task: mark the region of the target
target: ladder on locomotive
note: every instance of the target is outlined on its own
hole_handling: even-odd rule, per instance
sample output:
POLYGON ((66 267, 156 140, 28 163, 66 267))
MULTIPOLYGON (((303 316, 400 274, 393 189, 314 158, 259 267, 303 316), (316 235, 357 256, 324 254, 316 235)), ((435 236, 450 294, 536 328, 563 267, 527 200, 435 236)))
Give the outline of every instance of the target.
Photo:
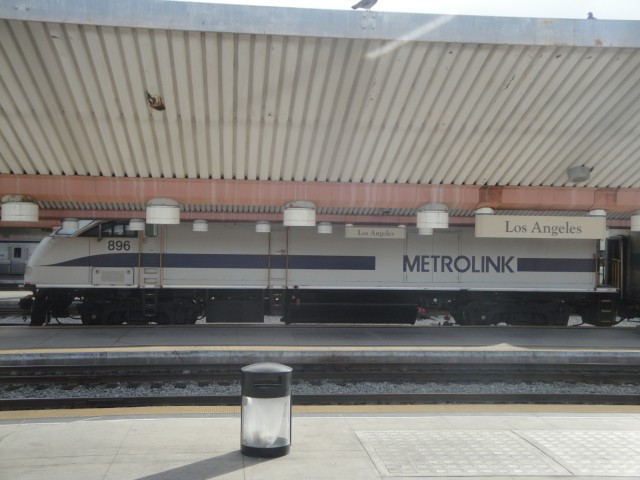
POLYGON ((159 289, 162 285, 163 257, 163 236, 165 231, 161 225, 151 224, 146 224, 144 233, 141 237, 139 264, 140 285, 142 298, 141 299, 143 321, 147 323, 152 322, 157 322, 159 310, 159 289))
POLYGON ((142 312, 143 318, 145 322, 153 322, 157 320, 158 310, 158 289, 154 288, 152 289, 143 289, 141 293, 142 295, 142 312))
POLYGON ((616 297, 599 295, 596 301, 594 310, 592 313, 593 317, 592 322, 600 326, 610 326, 614 325, 616 321, 618 300, 624 298, 625 292, 623 262, 627 246, 623 237, 619 236, 613 236, 606 239, 603 243, 604 249, 600 251, 596 258, 596 265, 597 287, 607 287, 616 289, 618 293, 616 297))

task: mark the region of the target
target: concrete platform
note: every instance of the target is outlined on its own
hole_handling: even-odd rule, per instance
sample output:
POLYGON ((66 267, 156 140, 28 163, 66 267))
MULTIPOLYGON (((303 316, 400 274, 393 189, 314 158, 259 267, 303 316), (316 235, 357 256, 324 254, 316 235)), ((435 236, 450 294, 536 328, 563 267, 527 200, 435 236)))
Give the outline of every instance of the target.
POLYGON ((455 408, 443 406, 438 409, 410 412, 376 406, 376 411, 313 413, 294 411, 291 453, 278 459, 254 459, 240 454, 240 421, 238 412, 218 414, 202 413, 160 415, 139 410, 111 418, 97 412, 85 412, 86 417, 48 418, 46 412, 34 416, 34 412, 3 412, 0 416, 0 478, 27 480, 203 480, 207 479, 282 480, 337 479, 360 480, 383 479, 461 479, 478 478, 530 480, 539 479, 585 479, 640 478, 640 407, 609 407, 610 411, 584 411, 585 407, 549 407, 534 412, 521 406, 490 412, 465 411, 463 406, 455 408))
POLYGON ((228 363, 243 364, 266 361, 294 364, 328 362, 409 363, 413 362, 558 363, 591 362, 640 365, 640 335, 635 328, 602 329, 584 328, 444 327, 380 326, 375 325, 357 326, 214 325, 185 327, 163 327, 153 326, 131 327, 0 327, 0 365, 57 364, 83 363, 88 364, 141 362, 146 363, 228 363))

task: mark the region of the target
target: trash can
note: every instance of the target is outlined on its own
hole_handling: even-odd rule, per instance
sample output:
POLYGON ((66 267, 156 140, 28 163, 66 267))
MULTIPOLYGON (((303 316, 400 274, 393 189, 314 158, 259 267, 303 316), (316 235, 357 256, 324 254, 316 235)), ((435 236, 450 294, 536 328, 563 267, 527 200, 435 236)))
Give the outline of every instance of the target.
POLYGON ((248 456, 259 457, 279 457, 289 453, 291 440, 291 400, 292 368, 288 366, 276 363, 256 363, 242 368, 241 388, 242 392, 241 417, 241 453, 248 456))

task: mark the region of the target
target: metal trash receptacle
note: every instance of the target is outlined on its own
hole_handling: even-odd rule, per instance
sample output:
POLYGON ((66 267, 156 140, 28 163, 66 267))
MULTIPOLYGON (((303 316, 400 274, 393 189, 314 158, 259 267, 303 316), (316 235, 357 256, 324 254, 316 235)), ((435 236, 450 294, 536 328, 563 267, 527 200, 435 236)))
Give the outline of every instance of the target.
POLYGON ((241 420, 241 453, 248 456, 259 457, 277 457, 289 454, 291 442, 291 400, 292 368, 283 364, 265 362, 246 366, 241 369, 242 375, 241 385, 242 393, 241 420))

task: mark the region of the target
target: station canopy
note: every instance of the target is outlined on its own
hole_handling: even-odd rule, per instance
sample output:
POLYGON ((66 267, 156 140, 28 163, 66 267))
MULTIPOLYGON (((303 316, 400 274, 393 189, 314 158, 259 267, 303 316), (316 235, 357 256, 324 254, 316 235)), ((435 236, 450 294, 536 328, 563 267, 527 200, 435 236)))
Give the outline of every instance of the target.
POLYGON ((171 198, 180 203, 181 218, 230 221, 281 220, 284 205, 295 200, 315 203, 319 221, 412 224, 418 207, 432 202, 446 204, 455 223, 472 222, 475 209, 488 206, 500 211, 586 214, 591 209, 606 209, 610 225, 627 226, 630 215, 640 209, 640 22, 479 17, 351 10, 347 1, 344 11, 245 6, 154 0, 4 0, 0 5, 0 193, 30 196, 40 207, 40 219, 140 217, 150 198, 171 198), (567 175, 575 166, 583 178, 567 175))

